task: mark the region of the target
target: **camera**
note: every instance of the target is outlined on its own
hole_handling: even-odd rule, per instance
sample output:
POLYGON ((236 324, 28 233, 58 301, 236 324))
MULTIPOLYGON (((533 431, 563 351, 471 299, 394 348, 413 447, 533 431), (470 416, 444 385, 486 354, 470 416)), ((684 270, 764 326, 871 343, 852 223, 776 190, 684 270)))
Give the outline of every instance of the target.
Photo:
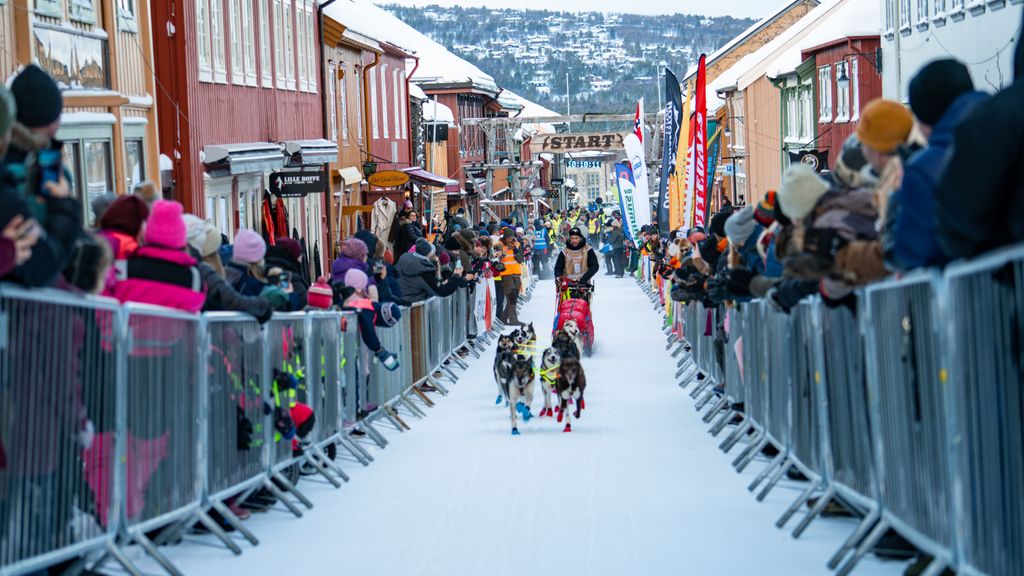
POLYGON ((49 146, 38 150, 31 155, 27 162, 27 179, 28 189, 40 196, 48 196, 46 189, 46 183, 59 183, 63 173, 63 157, 62 153, 63 141, 52 140, 49 146))

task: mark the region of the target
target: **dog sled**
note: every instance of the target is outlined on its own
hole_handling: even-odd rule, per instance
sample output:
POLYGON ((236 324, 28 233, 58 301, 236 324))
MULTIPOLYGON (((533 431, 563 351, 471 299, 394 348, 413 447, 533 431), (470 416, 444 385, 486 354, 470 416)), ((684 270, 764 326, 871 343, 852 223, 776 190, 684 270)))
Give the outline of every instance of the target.
POLYGON ((591 356, 595 339, 595 331, 591 313, 590 304, 593 294, 593 289, 592 285, 566 279, 562 279, 557 286, 557 304, 553 332, 563 329, 567 321, 574 320, 581 333, 583 348, 582 353, 587 356, 591 356))

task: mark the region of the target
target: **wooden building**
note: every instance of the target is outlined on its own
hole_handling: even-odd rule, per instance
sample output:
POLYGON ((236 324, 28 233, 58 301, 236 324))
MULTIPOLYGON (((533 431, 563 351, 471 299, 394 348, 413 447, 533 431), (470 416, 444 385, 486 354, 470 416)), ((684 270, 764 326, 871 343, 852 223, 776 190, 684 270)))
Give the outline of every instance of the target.
POLYGON ((163 87, 156 100, 162 113, 160 149, 170 169, 165 186, 168 194, 185 204, 186 210, 211 220, 230 239, 241 227, 271 233, 264 217, 263 202, 286 209, 287 222, 273 230, 274 236, 295 236, 306 243, 308 256, 321 253, 321 264, 328 245, 327 197, 325 184, 321 193, 287 194, 279 201, 265 193, 287 172, 320 173, 326 183, 325 164, 337 160, 337 145, 325 139, 321 86, 318 14, 316 0, 198 0, 186 2, 153 2, 152 29, 160 31, 154 42, 157 78, 163 87))
POLYGON ((64 142, 64 162, 73 175, 73 193, 82 200, 85 220, 91 222, 90 199, 108 192, 125 193, 142 181, 158 179, 157 110, 153 99, 158 90, 155 85, 149 0, 0 0, 0 79, 7 79, 21 67, 34 62, 54 77, 63 89, 64 111, 57 137, 64 142))

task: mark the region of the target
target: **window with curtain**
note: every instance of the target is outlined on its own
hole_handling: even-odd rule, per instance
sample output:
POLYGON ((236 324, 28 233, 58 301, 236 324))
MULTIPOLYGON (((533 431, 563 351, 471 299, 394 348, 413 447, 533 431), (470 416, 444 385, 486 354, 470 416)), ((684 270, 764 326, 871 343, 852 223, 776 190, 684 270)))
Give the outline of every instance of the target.
POLYGON ((244 55, 243 62, 245 78, 245 83, 250 86, 256 86, 257 82, 255 34, 254 28, 255 24, 254 17, 252 0, 242 0, 241 22, 243 47, 244 55))
POLYGON ((258 0, 259 4, 259 24, 260 46, 259 54, 262 84, 263 88, 273 88, 272 55, 270 37, 270 19, 268 5, 269 0, 258 0))
POLYGON ((304 14, 306 1, 304 0, 298 0, 295 7, 296 13, 295 32, 297 47, 297 53, 298 91, 307 92, 309 80, 308 75, 306 54, 309 48, 304 14))
POLYGON ((80 166, 81 154, 81 146, 79 141, 72 140, 68 140, 64 142, 62 147, 63 165, 70 173, 71 177, 69 184, 71 196, 80 199, 82 192, 82 183, 80 166))
POLYGON ((125 140, 125 172, 126 188, 129 192, 133 190, 135 186, 146 180, 144 146, 144 140, 140 138, 131 138, 125 140))
POLYGON ((336 87, 338 84, 338 71, 332 63, 328 68, 327 72, 328 76, 328 82, 326 83, 328 107, 329 111, 330 140, 334 142, 338 141, 338 129, 337 122, 338 116, 337 111, 339 103, 336 99, 336 87))
POLYGON ((59 18, 63 17, 63 10, 61 0, 35 0, 34 5, 34 9, 35 13, 46 16, 59 18))
POLYGON ((81 198, 83 204, 90 215, 90 222, 93 218, 90 209, 92 201, 96 198, 114 190, 111 166, 112 168, 111 144, 109 140, 84 140, 84 171, 85 181, 82 189, 85 193, 81 198))
POLYGON ((917 17, 916 21, 919 26, 926 26, 929 22, 930 3, 934 0, 918 0, 917 5, 917 17))
POLYGON ((284 0, 283 5, 282 24, 283 32, 284 52, 286 83, 287 89, 292 90, 296 90, 296 84, 294 22, 294 5, 293 0, 284 0))
POLYGON ((284 0, 273 0, 274 4, 273 27, 275 34, 274 42, 275 46, 276 77, 278 89, 287 89, 287 72, 285 58, 284 31, 283 21, 285 12, 284 9, 284 0))
POLYGON ((231 62, 231 81, 235 84, 244 84, 243 58, 242 35, 243 37, 241 17, 243 0, 229 0, 228 5, 229 35, 231 50, 230 58, 231 62))
POLYGON ((213 77, 210 50, 211 46, 208 7, 208 0, 195 0, 195 4, 197 21, 196 25, 197 47, 199 80, 203 81, 212 81, 213 77))
POLYGON ((389 138, 389 115, 387 83, 388 72, 388 68, 386 64, 382 64, 381 67, 380 82, 381 102, 382 124, 382 132, 384 138, 389 138))
POLYGON ((801 86, 799 91, 800 107, 801 129, 801 139, 806 142, 811 142, 815 137, 816 124, 813 118, 813 107, 812 103, 813 95, 813 89, 811 81, 807 81, 801 86))
MULTIPOLYGON (((356 95, 355 106, 357 114, 357 119, 356 123, 357 131, 357 139, 360 146, 364 144, 364 117, 365 111, 364 107, 363 82, 362 67, 356 66, 354 69, 356 88, 356 95)), ((347 110, 343 108, 343 114, 347 114, 347 110)))
POLYGON ((896 23, 896 4, 897 0, 885 0, 885 5, 884 30, 886 34, 891 34, 895 31, 896 23))
MULTIPOLYGON (((343 145, 348 146, 349 131, 348 122, 348 111, 347 107, 348 103, 347 93, 348 79, 344 63, 342 63, 340 68, 341 76, 339 84, 339 102, 340 112, 341 130, 343 145)), ((358 103, 359 98, 355 99, 358 103)))

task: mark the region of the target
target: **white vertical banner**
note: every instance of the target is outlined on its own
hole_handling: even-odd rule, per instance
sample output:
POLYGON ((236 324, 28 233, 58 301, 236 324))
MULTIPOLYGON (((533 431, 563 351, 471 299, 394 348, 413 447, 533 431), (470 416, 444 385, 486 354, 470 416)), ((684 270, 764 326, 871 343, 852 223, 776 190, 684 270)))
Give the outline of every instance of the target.
POLYGON ((626 136, 623 141, 625 151, 630 163, 635 189, 635 198, 636 222, 637 228, 651 224, 651 208, 648 171, 646 164, 644 134, 644 102, 642 98, 638 102, 635 116, 633 133, 626 136))

